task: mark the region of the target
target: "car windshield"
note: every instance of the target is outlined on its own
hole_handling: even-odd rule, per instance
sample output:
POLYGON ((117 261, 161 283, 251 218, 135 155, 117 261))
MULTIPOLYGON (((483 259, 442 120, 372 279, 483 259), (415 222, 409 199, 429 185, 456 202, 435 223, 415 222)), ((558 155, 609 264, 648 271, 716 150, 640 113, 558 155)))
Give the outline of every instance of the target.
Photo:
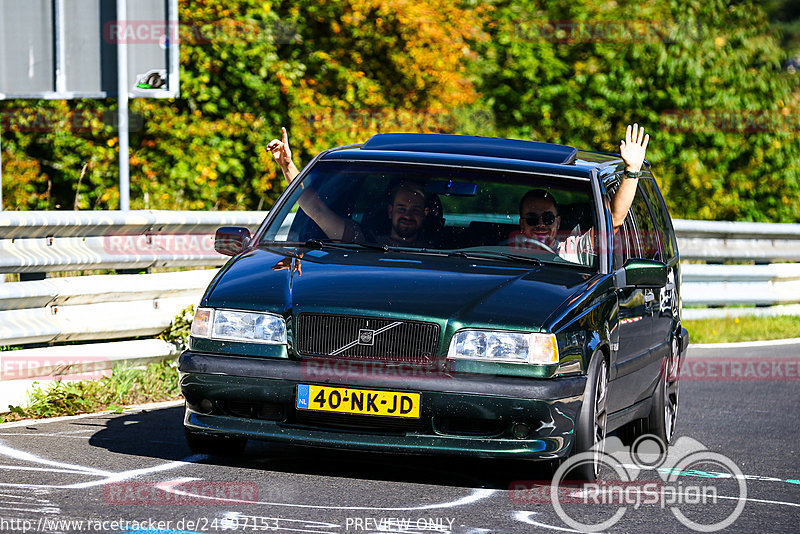
POLYGON ((436 253, 524 262, 533 258, 543 262, 597 268, 596 220, 590 181, 586 178, 446 166, 362 161, 321 161, 316 164, 287 198, 275 208, 279 211, 260 235, 259 246, 300 245, 319 247, 347 245, 375 249, 436 253))

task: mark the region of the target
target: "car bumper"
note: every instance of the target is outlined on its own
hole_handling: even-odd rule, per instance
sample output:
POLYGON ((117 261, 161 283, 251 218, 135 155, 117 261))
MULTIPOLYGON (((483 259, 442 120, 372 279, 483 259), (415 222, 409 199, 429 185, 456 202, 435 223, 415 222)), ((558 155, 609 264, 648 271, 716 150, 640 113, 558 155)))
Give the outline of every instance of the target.
POLYGON ((539 379, 482 375, 454 376, 438 373, 433 375, 409 373, 400 375, 342 372, 320 373, 310 360, 298 361, 214 355, 186 350, 180 357, 181 389, 187 400, 185 427, 192 432, 233 435, 256 439, 302 445, 364 450, 431 454, 436 453, 489 457, 560 458, 569 454, 586 381, 584 376, 539 379), (330 414, 295 409, 297 384, 310 384, 421 393, 420 418, 411 420, 365 415, 330 414))

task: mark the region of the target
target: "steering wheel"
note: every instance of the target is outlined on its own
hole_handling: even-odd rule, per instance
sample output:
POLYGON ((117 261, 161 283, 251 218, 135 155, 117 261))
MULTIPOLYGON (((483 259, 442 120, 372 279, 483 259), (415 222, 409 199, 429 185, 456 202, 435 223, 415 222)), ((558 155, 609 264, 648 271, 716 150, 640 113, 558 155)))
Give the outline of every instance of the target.
POLYGON ((543 249, 544 250, 555 255, 559 255, 556 251, 548 245, 541 241, 535 238, 531 237, 525 236, 524 241, 525 245, 533 245, 543 249))

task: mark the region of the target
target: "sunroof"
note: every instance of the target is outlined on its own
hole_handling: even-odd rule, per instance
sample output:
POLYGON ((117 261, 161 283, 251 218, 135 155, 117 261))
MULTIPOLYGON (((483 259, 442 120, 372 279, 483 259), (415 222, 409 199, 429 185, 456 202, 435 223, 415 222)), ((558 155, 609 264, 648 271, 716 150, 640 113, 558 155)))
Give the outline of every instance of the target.
POLYGON ((393 133, 373 135, 360 149, 366 150, 401 151, 468 155, 503 158, 560 164, 571 164, 576 160, 577 149, 570 146, 512 139, 444 134, 393 133))

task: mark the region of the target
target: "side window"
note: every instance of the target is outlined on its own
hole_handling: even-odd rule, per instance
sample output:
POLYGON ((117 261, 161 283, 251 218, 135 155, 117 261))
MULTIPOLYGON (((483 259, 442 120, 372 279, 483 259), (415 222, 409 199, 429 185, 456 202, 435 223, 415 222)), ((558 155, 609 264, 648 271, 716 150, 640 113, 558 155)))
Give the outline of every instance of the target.
MULTIPOLYGON (((632 258, 641 257, 641 253, 634 223, 630 211, 621 227, 614 233, 613 238, 614 266, 615 269, 621 268, 628 259, 632 258)), ((609 196, 613 197, 619 186, 619 181, 608 185, 609 196)), ((610 200, 607 200, 607 209, 610 204, 610 200)))
POLYGON ((671 230, 672 227, 670 223, 668 214, 662 198, 658 191, 657 186, 653 178, 640 179, 641 186, 646 196, 653 213, 656 225, 656 229, 658 233, 663 247, 666 253, 664 260, 668 260, 676 255, 675 247, 671 234, 675 234, 671 230))
POLYGON ((630 214, 625 220, 615 236, 615 258, 616 268, 621 268, 628 259, 641 256, 634 226, 630 214))
POLYGON ((664 260, 663 247, 662 249, 660 237, 656 230, 653 217, 642 192, 642 188, 638 186, 629 215, 633 217, 634 222, 636 229, 637 239, 639 243, 640 258, 664 260))

